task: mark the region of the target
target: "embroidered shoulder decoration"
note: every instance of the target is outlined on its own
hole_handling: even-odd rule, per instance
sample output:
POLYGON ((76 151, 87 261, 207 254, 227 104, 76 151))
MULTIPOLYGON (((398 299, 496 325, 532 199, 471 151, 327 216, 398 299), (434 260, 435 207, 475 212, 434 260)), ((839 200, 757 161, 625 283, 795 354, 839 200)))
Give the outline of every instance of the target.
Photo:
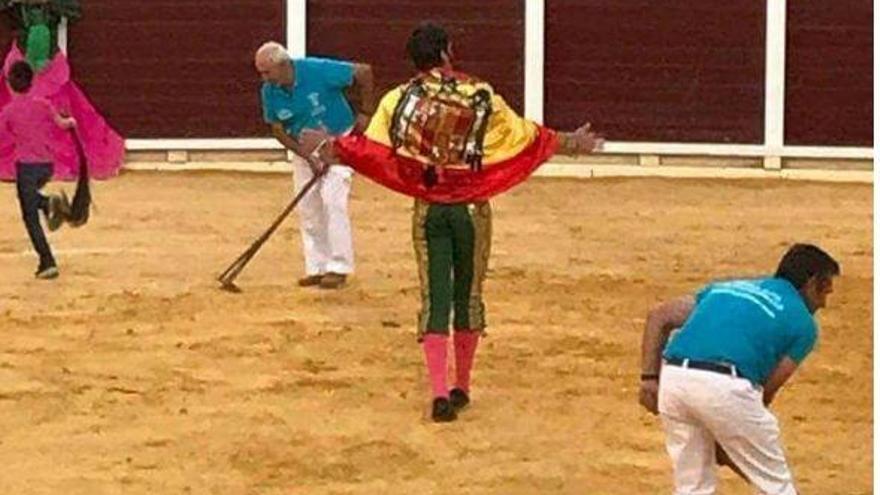
POLYGON ((422 158, 432 166, 461 168, 465 166, 474 172, 482 169, 483 145, 489 116, 492 112, 492 95, 490 86, 476 84, 473 80, 459 81, 452 75, 430 73, 414 79, 405 88, 392 116, 390 139, 394 149, 404 148, 411 156, 422 158))
POLYGON ((434 69, 389 92, 383 97, 364 134, 347 136, 336 140, 336 150, 341 161, 377 183, 406 195, 435 203, 456 203, 484 201, 522 182, 555 152, 558 144, 555 132, 517 115, 488 84, 465 74, 441 69, 434 69))

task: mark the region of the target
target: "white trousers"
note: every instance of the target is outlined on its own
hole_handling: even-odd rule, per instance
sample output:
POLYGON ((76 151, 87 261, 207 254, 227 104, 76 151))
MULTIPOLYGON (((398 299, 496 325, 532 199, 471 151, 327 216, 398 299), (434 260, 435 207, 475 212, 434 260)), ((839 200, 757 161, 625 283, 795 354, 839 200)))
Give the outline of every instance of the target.
POLYGON ((762 403, 763 390, 747 380, 714 372, 664 365, 662 370, 659 397, 659 408, 666 435, 666 446, 673 463, 676 495, 715 495, 716 485, 715 441, 719 443, 729 456, 762 495, 797 495, 792 476, 782 450, 778 420, 762 403))
MULTIPOLYGON (((344 274, 352 274, 354 267, 354 259, 351 229, 348 211, 348 204, 353 171, 349 167, 342 165, 332 165, 324 176, 302 199, 297 208, 300 218, 300 227, 302 238, 306 275, 318 275, 330 272, 344 274)), ((313 172, 305 160, 295 154, 292 159, 295 188, 297 195, 313 176, 313 172)))

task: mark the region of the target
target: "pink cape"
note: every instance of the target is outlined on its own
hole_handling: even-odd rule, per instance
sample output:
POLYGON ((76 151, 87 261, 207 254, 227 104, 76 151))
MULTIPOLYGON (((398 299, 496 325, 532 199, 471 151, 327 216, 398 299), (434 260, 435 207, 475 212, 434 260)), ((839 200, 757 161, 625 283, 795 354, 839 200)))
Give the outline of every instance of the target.
MULTIPOLYGON (((59 51, 44 69, 35 76, 30 92, 49 99, 57 109, 66 111, 77 120, 77 128, 87 159, 90 178, 103 179, 116 175, 124 161, 124 142, 120 135, 112 129, 95 109, 80 88, 70 78, 70 68, 66 55, 59 51)), ((71 132, 58 128, 54 137, 54 180, 74 180, 78 175, 79 163, 71 132)), ((0 180, 15 180, 15 165, 13 161, 13 144, 0 128, 0 180)), ((10 91, 5 81, 5 75, 12 64, 24 58, 14 40, 0 75, 0 109, 11 100, 10 91)))

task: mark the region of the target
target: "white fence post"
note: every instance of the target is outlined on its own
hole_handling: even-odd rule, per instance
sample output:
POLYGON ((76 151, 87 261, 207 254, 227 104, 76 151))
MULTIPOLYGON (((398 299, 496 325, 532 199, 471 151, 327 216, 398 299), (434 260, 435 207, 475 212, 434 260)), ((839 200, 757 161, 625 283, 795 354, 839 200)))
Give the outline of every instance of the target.
POLYGON ((298 58, 306 56, 307 40, 307 0, 286 0, 286 46, 292 57, 298 58))
POLYGON ((523 0, 525 4, 524 67, 524 111, 525 117, 538 123, 544 123, 544 67, 545 59, 544 55, 545 41, 545 0, 523 0))
POLYGON ((764 145, 766 149, 766 154, 764 158, 764 167, 768 169, 781 169, 781 157, 783 153, 784 141, 785 95, 786 16, 787 0, 767 0, 766 27, 765 86, 764 145))

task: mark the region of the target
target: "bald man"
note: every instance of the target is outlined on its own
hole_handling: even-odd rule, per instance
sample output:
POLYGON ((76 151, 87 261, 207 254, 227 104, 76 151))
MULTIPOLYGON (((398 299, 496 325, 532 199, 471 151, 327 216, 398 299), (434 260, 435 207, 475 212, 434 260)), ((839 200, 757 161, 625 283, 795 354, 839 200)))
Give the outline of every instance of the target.
MULTIPOLYGON (((311 57, 292 59, 282 44, 270 41, 262 45, 255 54, 255 67, 263 81, 261 93, 264 119, 269 126, 274 137, 286 148, 294 152, 293 163, 295 188, 297 193, 317 174, 322 173, 317 162, 306 159, 309 153, 299 143, 299 135, 305 129, 322 129, 334 136, 341 136, 364 128, 375 108, 373 76, 370 65, 311 57)), ((300 216, 305 268, 305 275, 297 281, 299 286, 335 289, 343 287, 354 268, 354 259, 348 205, 353 170, 341 163, 331 164, 318 184, 303 199, 297 208, 300 216)))

